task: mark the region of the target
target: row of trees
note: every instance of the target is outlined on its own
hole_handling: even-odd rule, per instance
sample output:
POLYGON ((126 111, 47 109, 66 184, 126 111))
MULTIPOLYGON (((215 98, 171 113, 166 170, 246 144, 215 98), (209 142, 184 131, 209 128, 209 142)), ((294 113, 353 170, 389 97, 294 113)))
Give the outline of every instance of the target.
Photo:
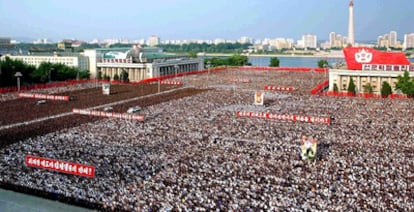
POLYGON ((188 44, 179 45, 173 44, 162 44, 157 46, 161 48, 165 51, 170 52, 182 53, 195 52, 218 53, 241 53, 250 46, 252 45, 248 43, 231 43, 209 44, 205 43, 199 44, 195 43, 192 43, 188 44))
POLYGON ((80 70, 74 67, 70 67, 63 64, 58 64, 46 62, 40 64, 38 68, 34 67, 36 66, 26 64, 19 60, 15 60, 5 57, 5 59, 0 62, 0 87, 5 87, 16 86, 16 79, 14 76, 16 72, 20 72, 23 76, 20 78, 22 85, 27 85, 39 83, 45 83, 51 81, 63 81, 73 79, 82 79, 89 78, 89 72, 80 70))
MULTIPOLYGON (((409 72, 405 71, 403 75, 404 76, 398 76, 398 80, 395 84, 395 89, 400 91, 401 93, 405 94, 409 97, 413 97, 414 95, 414 78, 410 77, 409 76, 409 72)), ((382 97, 388 97, 391 93, 392 95, 392 89, 390 85, 387 81, 384 81, 381 86, 381 88, 380 92, 382 97)), ((349 93, 356 94, 356 86, 352 78, 351 78, 349 82, 347 90, 349 93)), ((363 86, 363 92, 366 93, 370 94, 374 93, 372 85, 369 83, 363 86)), ((337 85, 336 83, 333 86, 333 90, 336 92, 340 91, 339 90, 337 85)))
POLYGON ((207 67, 226 66, 240 66, 251 65, 248 61, 248 57, 243 55, 233 55, 230 57, 218 57, 206 58, 204 61, 205 66, 207 67))

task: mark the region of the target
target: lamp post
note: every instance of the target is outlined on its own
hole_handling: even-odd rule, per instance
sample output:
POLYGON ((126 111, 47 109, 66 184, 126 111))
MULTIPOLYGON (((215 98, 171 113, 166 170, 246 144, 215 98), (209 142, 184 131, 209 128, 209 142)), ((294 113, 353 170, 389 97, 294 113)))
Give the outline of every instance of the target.
POLYGON ((176 64, 174 65, 175 73, 175 82, 177 77, 177 73, 179 69, 179 68, 178 64, 176 64))
POLYGON ((327 68, 328 66, 325 62, 323 65, 324 69, 325 77, 326 80, 327 75, 326 77, 328 69, 327 68))
POLYGON ((22 72, 16 72, 14 76, 17 78, 17 85, 18 93, 20 90, 20 77, 24 76, 20 73, 22 72))

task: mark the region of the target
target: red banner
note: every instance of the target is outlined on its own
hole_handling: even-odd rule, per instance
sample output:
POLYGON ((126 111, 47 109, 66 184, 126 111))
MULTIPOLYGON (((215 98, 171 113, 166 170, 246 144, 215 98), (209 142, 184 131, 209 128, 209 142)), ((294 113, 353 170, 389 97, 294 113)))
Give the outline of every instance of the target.
POLYGON ((264 90, 268 90, 279 91, 291 91, 296 90, 292 87, 288 87, 276 86, 264 86, 264 90))
POLYGON ((30 98, 40 99, 55 100, 68 101, 70 100, 69 96, 64 96, 48 95, 44 94, 28 93, 19 93, 18 95, 19 97, 30 98))
POLYGON ((31 167, 42 168, 54 171, 56 171, 68 174, 72 174, 87 177, 94 178, 95 171, 95 167, 91 166, 69 162, 62 161, 51 159, 44 158, 33 156, 27 155, 25 159, 26 165, 26 166, 31 167))
POLYGON ((105 117, 116 118, 132 120, 144 121, 146 117, 139 115, 128 114, 122 113, 106 112, 102 111, 90 110, 76 109, 72 109, 74 110, 72 112, 76 114, 86 115, 95 116, 105 117))
POLYGON ((349 47, 343 49, 344 54, 348 69, 353 70, 362 70, 362 64, 389 65, 410 65, 409 61, 406 57, 404 53, 400 52, 384 52, 376 50, 371 48, 359 47, 349 47))
POLYGON ((271 119, 277 120, 292 121, 296 121, 312 123, 317 123, 330 124, 332 119, 328 118, 319 117, 307 116, 294 115, 278 114, 274 114, 259 112, 254 112, 236 111, 236 115, 239 117, 253 117, 271 119))
POLYGON ((183 85, 183 82, 181 81, 161 81, 160 84, 171 85, 183 85))

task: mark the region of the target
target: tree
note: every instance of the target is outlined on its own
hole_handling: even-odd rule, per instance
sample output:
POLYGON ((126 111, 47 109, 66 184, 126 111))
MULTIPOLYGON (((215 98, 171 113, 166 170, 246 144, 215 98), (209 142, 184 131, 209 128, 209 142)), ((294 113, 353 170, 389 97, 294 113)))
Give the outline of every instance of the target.
POLYGON ((103 79, 109 81, 110 80, 110 76, 109 76, 105 74, 103 78, 105 78, 103 79))
POLYGON ((364 93, 372 94, 373 92, 373 88, 371 84, 369 83, 367 83, 367 84, 363 86, 363 89, 364 93))
POLYGON ((96 78, 99 80, 103 79, 102 78, 102 73, 103 72, 99 71, 98 70, 96 78))
POLYGON ((327 60, 319 60, 318 63, 318 67, 321 68, 329 67, 329 64, 327 60))
POLYGON ((124 82, 128 82, 129 80, 129 75, 127 71, 126 70, 122 70, 121 74, 120 75, 120 80, 124 82))
POLYGON ((90 74, 89 71, 85 70, 84 71, 80 71, 79 74, 79 78, 82 79, 89 79, 90 78, 90 74))
POLYGON ((407 71, 405 71, 403 76, 399 76, 397 77, 398 79, 397 83, 395 84, 395 88, 401 90, 402 92, 403 93, 411 97, 414 96, 414 83, 413 79, 409 77, 409 72, 407 71))
POLYGON ((31 76, 33 72, 34 72, 36 68, 34 66, 25 64, 20 60, 11 59, 11 58, 6 56, 3 60, 0 61, 1 70, 0 81, 0 87, 16 86, 16 77, 13 76, 17 73, 15 72, 19 72, 24 76, 20 78, 22 84, 32 83, 32 79, 33 80, 31 76))
POLYGON ((356 88, 352 78, 350 78, 350 79, 347 91, 352 94, 355 95, 356 93, 356 88))
POLYGON ((197 58, 197 53, 195 52, 191 51, 187 54, 189 54, 189 57, 193 58, 197 58))
POLYGON ((113 80, 119 80, 119 76, 116 72, 113 77, 113 80))
POLYGON ((388 97, 391 93, 392 95, 392 89, 390 85, 387 81, 385 81, 382 83, 381 92, 381 96, 384 98, 388 97))
POLYGON ((277 57, 272 57, 270 60, 270 65, 268 66, 273 67, 279 67, 280 61, 277 57))
POLYGON ((338 92, 339 90, 339 89, 336 83, 334 83, 333 86, 333 90, 334 92, 338 92))

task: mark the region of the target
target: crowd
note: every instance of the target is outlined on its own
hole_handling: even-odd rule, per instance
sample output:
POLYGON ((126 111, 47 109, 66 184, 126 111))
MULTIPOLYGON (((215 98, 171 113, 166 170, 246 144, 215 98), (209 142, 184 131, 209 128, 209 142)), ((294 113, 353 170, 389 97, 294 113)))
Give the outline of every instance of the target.
MULTIPOLYGON (((101 84, 91 83, 81 83, 77 84, 74 84, 63 87, 54 87, 43 89, 38 89, 34 90, 24 91, 22 92, 36 93, 53 94, 57 94, 62 92, 66 92, 76 90, 91 88, 98 86, 101 86, 101 84)), ((11 92, 9 93, 5 93, 0 95, 0 102, 5 101, 13 100, 19 98, 17 94, 17 92, 11 92)))
POLYGON ((307 93, 314 85, 311 81, 319 79, 311 73, 258 73, 245 71, 237 76, 252 79, 252 83, 233 84, 226 81, 231 74, 224 72, 208 75, 186 77, 185 86, 206 87, 212 88, 204 93, 143 108, 140 114, 150 117, 143 122, 114 119, 105 119, 41 136, 27 139, 0 150, 0 182, 10 183, 97 204, 104 210, 151 211, 156 210, 169 211, 178 209, 208 211, 217 209, 227 211, 287 210, 291 211, 314 210, 344 211, 353 210, 391 210, 414 211, 414 141, 412 100, 400 100, 311 96, 307 93), (95 179, 80 177, 24 166, 25 155, 32 155, 95 166, 95 179), (234 116, 236 109, 264 112, 331 117, 335 120, 330 125, 279 121, 254 118, 242 118, 234 116), (281 86, 292 86, 298 89, 291 93, 270 91, 265 94, 265 106, 252 106, 254 91, 268 84, 269 80, 281 86), (300 143, 303 135, 308 135, 318 139, 318 152, 316 161, 302 160, 300 156, 300 143))

